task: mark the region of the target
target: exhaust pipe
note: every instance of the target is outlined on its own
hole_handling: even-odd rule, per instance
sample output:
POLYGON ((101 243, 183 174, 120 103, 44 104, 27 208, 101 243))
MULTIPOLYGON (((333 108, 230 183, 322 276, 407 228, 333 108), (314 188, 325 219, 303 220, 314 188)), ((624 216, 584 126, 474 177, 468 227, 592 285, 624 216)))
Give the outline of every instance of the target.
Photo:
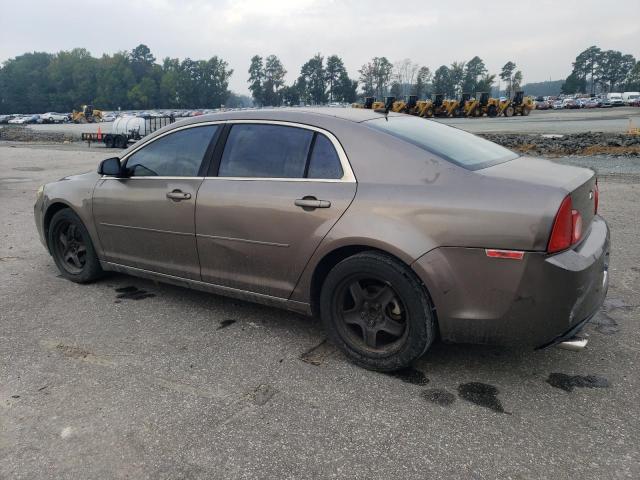
POLYGON ((559 343, 558 342, 557 346, 563 349, 573 351, 581 351, 587 346, 588 340, 585 338, 575 336, 570 339, 559 343))

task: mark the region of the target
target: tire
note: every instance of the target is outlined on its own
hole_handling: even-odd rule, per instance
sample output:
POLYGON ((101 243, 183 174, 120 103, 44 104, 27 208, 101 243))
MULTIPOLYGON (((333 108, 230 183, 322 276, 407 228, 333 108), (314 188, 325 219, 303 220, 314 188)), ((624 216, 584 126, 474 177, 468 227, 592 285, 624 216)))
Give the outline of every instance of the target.
POLYGON ((496 106, 494 105, 490 105, 487 110, 487 115, 490 117, 495 117, 498 115, 498 111, 496 106))
POLYGON ((371 251, 357 254, 338 263, 328 274, 323 284, 320 296, 320 314, 329 338, 337 346, 356 364, 367 369, 379 371, 392 371, 404 368, 423 355, 432 343, 436 334, 435 320, 429 298, 423 286, 412 270, 389 255, 371 251))
POLYGON ((88 232, 78 215, 70 209, 66 208, 55 213, 50 223, 47 241, 52 256, 63 277, 77 283, 88 283, 96 280, 102 276, 103 272, 88 232))
POLYGON ((114 148, 114 137, 111 135, 107 135, 104 140, 104 142, 107 148, 114 148))
POLYGON ((118 148, 123 149, 127 147, 127 138, 123 135, 117 135, 114 140, 114 144, 116 148, 118 148))
POLYGON ((504 115, 507 117, 511 117, 514 115, 515 111, 514 107, 512 106, 508 106, 504 111, 504 115))
POLYGON ((528 108, 524 107, 523 106, 521 113, 522 116, 528 116, 530 114, 530 110, 528 108))

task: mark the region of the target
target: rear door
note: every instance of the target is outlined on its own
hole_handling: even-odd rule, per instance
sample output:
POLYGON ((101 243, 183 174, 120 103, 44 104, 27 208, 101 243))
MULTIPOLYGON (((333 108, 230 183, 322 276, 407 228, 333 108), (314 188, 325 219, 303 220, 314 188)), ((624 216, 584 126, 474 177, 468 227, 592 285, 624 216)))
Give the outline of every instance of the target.
POLYGON ((234 288, 282 298, 289 297, 308 260, 324 237, 350 204, 355 195, 356 182, 346 156, 333 134, 312 127, 281 122, 245 121, 232 124, 213 176, 205 179, 199 191, 196 212, 197 241, 203 281, 234 288))
POLYGON ((127 178, 104 177, 95 187, 93 197, 93 215, 106 260, 113 263, 190 279, 200 279, 200 268, 197 252, 194 221, 196 196, 204 177, 204 158, 211 154, 220 125, 197 125, 172 131, 146 144, 123 160, 131 175, 127 178))

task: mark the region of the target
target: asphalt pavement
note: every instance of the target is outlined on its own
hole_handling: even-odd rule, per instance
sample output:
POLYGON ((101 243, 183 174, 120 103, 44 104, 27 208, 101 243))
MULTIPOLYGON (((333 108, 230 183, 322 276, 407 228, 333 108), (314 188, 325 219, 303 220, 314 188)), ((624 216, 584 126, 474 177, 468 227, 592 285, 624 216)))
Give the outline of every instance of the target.
MULTIPOLYGON (((37 238, 32 211, 37 186, 69 174, 94 169, 107 150, 77 146, 0 145, 0 478, 13 479, 238 479, 299 479, 303 478, 398 479, 454 478, 469 479, 616 479, 640 477, 640 377, 638 373, 640 338, 640 223, 638 217, 640 190, 636 175, 606 174, 609 160, 626 166, 629 159, 588 158, 589 166, 604 169, 600 183, 602 212, 612 229, 611 286, 605 308, 587 329, 590 345, 580 353, 553 348, 535 352, 438 343, 411 369, 393 376, 371 372, 352 365, 327 342, 318 320, 261 306, 122 275, 112 275, 91 285, 76 285, 60 277, 54 263, 37 238)), ((581 164, 580 158, 561 160, 581 164)))

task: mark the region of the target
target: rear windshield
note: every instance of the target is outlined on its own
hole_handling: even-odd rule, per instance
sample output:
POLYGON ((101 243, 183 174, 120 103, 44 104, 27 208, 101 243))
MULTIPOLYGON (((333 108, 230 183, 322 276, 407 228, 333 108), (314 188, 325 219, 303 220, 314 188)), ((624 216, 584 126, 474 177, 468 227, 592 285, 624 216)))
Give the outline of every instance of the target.
POLYGON ((404 140, 460 166, 470 170, 476 170, 517 158, 519 155, 494 143, 459 129, 450 127, 431 120, 408 116, 389 116, 386 120, 384 117, 364 122, 363 124, 404 140))

